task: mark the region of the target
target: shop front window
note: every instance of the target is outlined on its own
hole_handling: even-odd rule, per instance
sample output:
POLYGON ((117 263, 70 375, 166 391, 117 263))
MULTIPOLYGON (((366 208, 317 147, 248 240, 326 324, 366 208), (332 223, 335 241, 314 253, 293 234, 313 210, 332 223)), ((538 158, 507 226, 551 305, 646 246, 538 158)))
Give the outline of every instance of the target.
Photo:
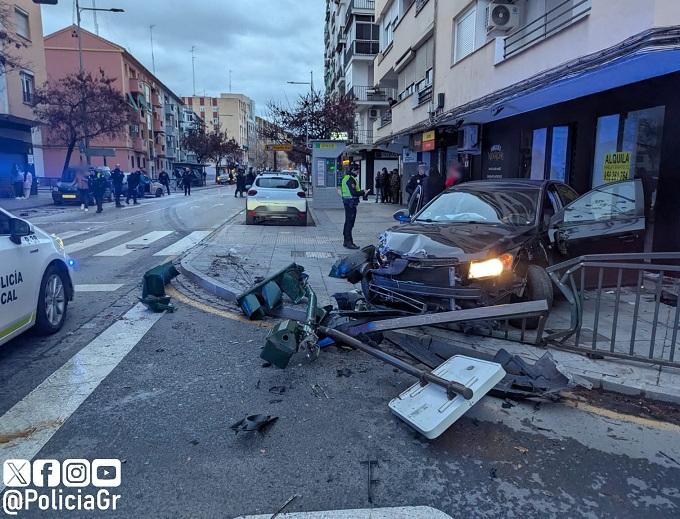
POLYGON ((619 114, 603 116, 598 119, 592 181, 592 188, 603 184, 635 178, 641 178, 645 184, 655 189, 659 176, 665 107, 660 106, 652 108, 619 114))
POLYGON ((531 155, 529 168, 530 178, 540 180, 549 179, 568 182, 570 138, 570 126, 555 126, 548 128, 541 128, 533 130, 531 137, 531 155))

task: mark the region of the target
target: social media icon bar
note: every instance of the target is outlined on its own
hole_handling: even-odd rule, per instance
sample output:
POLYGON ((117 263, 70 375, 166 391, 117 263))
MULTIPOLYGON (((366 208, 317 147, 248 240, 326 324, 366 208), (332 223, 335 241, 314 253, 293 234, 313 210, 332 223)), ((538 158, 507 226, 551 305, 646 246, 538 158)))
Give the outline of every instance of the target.
POLYGON ((91 485, 102 488, 111 488, 121 486, 121 462, 117 459, 96 459, 91 462, 85 459, 68 459, 61 462, 49 459, 32 461, 23 459, 8 459, 3 462, 3 483, 5 487, 11 488, 32 486, 37 487, 57 487, 62 484, 66 487, 77 488, 83 488, 91 485))

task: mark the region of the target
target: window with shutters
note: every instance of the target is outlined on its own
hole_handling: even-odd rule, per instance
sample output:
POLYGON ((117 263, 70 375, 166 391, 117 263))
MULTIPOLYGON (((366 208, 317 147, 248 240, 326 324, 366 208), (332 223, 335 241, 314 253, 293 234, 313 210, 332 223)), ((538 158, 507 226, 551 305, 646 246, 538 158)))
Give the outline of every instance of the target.
POLYGON ((475 46, 477 18, 477 9, 476 4, 460 16, 454 20, 454 48, 453 50, 454 62, 458 61, 470 54, 475 50, 475 46))

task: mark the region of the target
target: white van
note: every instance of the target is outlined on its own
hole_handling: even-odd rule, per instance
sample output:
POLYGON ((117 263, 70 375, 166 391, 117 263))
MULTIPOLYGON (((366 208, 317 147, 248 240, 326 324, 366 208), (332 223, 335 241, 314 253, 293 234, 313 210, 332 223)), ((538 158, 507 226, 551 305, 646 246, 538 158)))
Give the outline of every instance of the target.
POLYGON ((55 333, 61 329, 66 318, 68 303, 72 300, 74 291, 68 259, 64 251, 64 244, 59 238, 51 236, 38 228, 0 208, 0 346, 34 326, 39 334, 46 335, 55 333))

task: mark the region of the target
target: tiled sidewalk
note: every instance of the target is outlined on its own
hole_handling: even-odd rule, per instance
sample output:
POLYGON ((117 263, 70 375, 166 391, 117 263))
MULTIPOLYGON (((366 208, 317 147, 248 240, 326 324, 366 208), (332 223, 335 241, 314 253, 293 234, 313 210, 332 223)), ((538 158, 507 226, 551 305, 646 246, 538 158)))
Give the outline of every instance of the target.
MULTIPOLYGON (((344 211, 336 206, 312 209, 315 226, 301 227, 265 225, 246 226, 243 215, 239 215, 232 223, 221 229, 191 255, 190 262, 196 270, 217 280, 238 294, 259 277, 266 277, 294 262, 303 266, 310 277, 310 282, 322 304, 330 304, 332 293, 346 291, 352 288, 346 281, 327 277, 332 265, 338 258, 351 252, 343 247, 342 229, 344 222, 344 211)), ((355 243, 360 246, 375 244, 380 233, 395 224, 392 215, 400 206, 385 204, 377 204, 372 201, 360 203, 354 234, 355 243)))

